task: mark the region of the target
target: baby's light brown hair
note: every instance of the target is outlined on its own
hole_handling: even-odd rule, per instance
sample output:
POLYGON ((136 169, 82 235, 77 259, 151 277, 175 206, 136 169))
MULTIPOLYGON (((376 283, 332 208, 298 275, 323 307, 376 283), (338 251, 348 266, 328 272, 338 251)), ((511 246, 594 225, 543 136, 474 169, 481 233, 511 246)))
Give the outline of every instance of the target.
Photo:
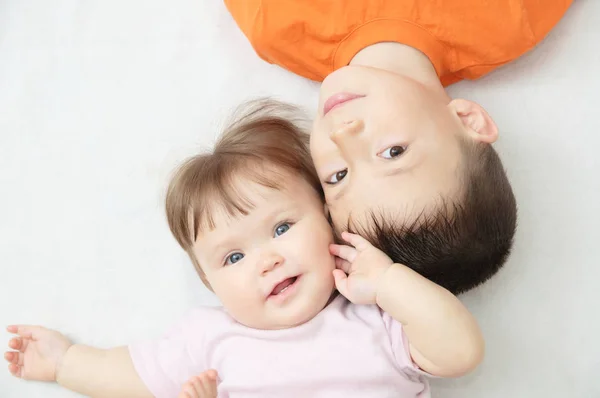
POLYGON ((179 244, 187 253, 205 285, 211 288, 193 251, 193 247, 199 233, 205 228, 214 229, 215 225, 213 215, 216 210, 224 211, 230 216, 247 215, 254 205, 241 195, 237 187, 245 181, 257 183, 273 189, 281 189, 281 180, 277 176, 283 172, 293 173, 305 179, 324 200, 323 192, 309 153, 309 135, 304 126, 308 126, 307 119, 301 115, 296 107, 267 99, 262 99, 249 102, 240 107, 217 141, 212 151, 196 155, 187 160, 178 168, 169 185, 166 198, 166 213, 170 230, 179 244))

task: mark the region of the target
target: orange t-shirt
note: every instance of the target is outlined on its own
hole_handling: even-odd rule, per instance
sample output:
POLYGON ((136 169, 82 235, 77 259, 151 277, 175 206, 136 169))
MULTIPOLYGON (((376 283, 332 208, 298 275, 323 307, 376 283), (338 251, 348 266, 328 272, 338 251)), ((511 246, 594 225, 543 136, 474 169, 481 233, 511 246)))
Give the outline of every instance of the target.
POLYGON ((320 81, 333 71, 348 64, 356 53, 369 45, 386 41, 403 43, 422 51, 430 58, 444 86, 465 79, 475 79, 520 56, 540 42, 565 13, 572 0, 446 0, 442 1, 418 0, 225 0, 226 6, 258 54, 264 59, 310 79, 320 81))

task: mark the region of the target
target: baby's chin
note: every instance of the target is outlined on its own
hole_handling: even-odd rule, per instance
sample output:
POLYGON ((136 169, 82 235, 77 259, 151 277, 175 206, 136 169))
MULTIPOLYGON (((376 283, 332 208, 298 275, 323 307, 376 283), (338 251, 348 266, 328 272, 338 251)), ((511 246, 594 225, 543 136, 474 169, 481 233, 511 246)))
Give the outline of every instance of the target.
POLYGON ((249 328, 265 330, 282 330, 296 327, 308 322, 318 314, 322 308, 320 309, 315 308, 314 311, 308 311, 300 313, 296 312, 282 316, 267 315, 260 318, 250 319, 243 317, 246 319, 239 319, 234 316, 233 317, 237 322, 249 328))
POLYGON ((253 317, 243 316, 237 317, 233 314, 229 314, 239 323, 252 329, 271 330, 279 330, 293 328, 299 326, 308 322, 317 316, 331 301, 338 293, 333 287, 331 293, 332 294, 324 296, 322 300, 299 303, 288 308, 284 307, 273 310, 266 308, 264 312, 259 316, 253 317))

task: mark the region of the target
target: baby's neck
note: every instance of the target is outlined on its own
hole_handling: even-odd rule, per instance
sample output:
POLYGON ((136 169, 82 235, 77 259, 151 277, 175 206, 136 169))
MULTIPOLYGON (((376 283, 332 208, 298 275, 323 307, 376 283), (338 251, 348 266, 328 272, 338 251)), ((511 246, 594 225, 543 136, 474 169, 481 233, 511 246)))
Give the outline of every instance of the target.
POLYGON ((382 42, 367 47, 357 53, 350 62, 350 65, 362 66, 380 69, 405 76, 417 81, 427 87, 437 95, 443 96, 448 103, 450 99, 441 83, 433 65, 427 56, 420 51, 414 48, 400 43, 388 42, 382 42))

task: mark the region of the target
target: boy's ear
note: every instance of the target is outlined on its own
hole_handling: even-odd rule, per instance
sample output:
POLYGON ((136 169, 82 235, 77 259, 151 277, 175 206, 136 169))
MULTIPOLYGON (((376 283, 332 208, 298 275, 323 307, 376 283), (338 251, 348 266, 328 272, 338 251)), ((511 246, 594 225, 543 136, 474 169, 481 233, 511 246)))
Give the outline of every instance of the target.
POLYGON ((468 136, 478 142, 490 144, 496 141, 498 137, 498 130, 495 123, 483 107, 471 101, 460 99, 455 99, 450 102, 448 106, 460 119, 468 136))

